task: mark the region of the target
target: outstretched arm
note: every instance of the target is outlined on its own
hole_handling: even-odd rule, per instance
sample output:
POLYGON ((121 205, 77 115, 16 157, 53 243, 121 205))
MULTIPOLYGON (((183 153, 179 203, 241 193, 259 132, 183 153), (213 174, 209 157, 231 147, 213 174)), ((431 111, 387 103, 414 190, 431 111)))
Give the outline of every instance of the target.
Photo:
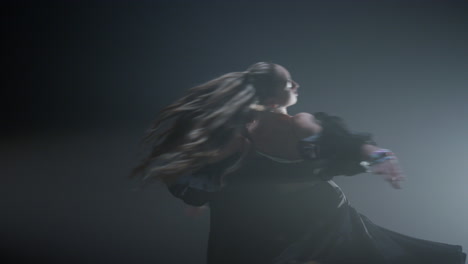
MULTIPOLYGON (((347 161, 353 161, 358 163, 362 161, 366 161, 370 163, 370 173, 379 174, 395 188, 401 188, 400 183, 404 178, 395 155, 389 151, 376 146, 369 134, 358 134, 350 132, 341 118, 323 113, 318 113, 314 115, 307 113, 298 113, 293 119, 300 138, 302 138, 299 148, 303 155, 310 159, 319 158, 334 160, 339 164, 352 164, 347 161)), ((351 175, 361 172, 357 166, 350 166, 356 172, 344 173, 342 174, 351 175)), ((331 173, 336 175, 336 171, 331 173)))

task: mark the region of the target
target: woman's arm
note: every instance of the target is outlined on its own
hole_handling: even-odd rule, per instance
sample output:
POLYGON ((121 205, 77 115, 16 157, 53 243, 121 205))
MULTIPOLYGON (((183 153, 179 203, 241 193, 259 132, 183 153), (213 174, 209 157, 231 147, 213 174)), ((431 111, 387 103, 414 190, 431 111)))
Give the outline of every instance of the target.
MULTIPOLYGON (((302 141, 307 149, 309 157, 332 159, 340 160, 340 162, 348 160, 355 160, 356 162, 365 161, 373 161, 376 153, 384 152, 385 150, 368 142, 372 142, 370 136, 354 134, 349 131, 341 118, 334 116, 330 116, 324 113, 317 113, 318 119, 313 115, 308 113, 299 113, 293 117, 295 129, 301 139, 313 139, 309 141, 302 141)), ((379 174, 395 188, 401 188, 399 181, 405 180, 398 163, 396 156, 392 153, 392 158, 382 160, 376 163, 371 166, 371 172, 375 174, 379 174)), ((359 173, 359 170, 355 170, 355 173, 359 173)), ((304 151, 304 146, 301 147, 304 151)), ((352 165, 351 168, 356 168, 352 165)))

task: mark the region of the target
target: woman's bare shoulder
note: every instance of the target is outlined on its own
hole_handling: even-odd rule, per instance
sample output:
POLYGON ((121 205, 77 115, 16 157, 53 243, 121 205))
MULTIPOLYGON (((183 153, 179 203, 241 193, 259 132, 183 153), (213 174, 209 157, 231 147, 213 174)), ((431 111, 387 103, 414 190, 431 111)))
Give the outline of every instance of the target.
POLYGON ((304 112, 302 112, 292 116, 293 123, 295 127, 295 129, 299 137, 301 138, 310 136, 314 134, 320 133, 322 129, 319 123, 315 118, 313 114, 308 113, 304 112))
POLYGON ((298 113, 296 115, 292 116, 294 119, 315 119, 313 114, 305 112, 302 112, 298 113))

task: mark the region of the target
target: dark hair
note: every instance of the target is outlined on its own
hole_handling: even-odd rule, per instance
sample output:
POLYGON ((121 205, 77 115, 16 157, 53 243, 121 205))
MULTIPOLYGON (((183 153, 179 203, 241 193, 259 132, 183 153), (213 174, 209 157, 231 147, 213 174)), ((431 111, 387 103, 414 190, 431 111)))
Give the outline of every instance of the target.
MULTIPOLYGON (((162 109, 143 140, 144 144, 151 146, 152 151, 133 171, 131 176, 143 176, 143 179, 159 179, 171 181, 180 175, 200 168, 219 154, 220 150, 237 135, 245 130, 245 126, 253 117, 253 111, 251 105, 261 102, 266 98, 273 95, 282 81, 278 74, 273 63, 260 62, 249 67, 247 71, 229 73, 188 90, 185 96, 181 98, 174 103, 162 109)), ((243 154, 235 165, 228 168, 225 172, 234 170, 242 159, 243 154)))

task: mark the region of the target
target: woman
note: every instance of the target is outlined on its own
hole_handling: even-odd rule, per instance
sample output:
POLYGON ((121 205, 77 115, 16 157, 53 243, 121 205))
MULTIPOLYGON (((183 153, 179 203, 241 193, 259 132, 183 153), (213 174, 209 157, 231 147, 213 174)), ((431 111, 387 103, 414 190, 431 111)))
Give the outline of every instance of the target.
POLYGON ((380 174, 394 188, 400 188, 400 183, 404 178, 391 151, 375 146, 368 134, 351 133, 340 118, 322 113, 314 114, 300 113, 290 117, 286 109, 297 102, 299 85, 293 81, 288 71, 280 65, 261 62, 253 65, 247 71, 230 73, 189 90, 186 96, 162 110, 145 140, 153 146, 153 152, 134 170, 134 175, 144 175, 144 179, 159 179, 165 182, 173 195, 194 206, 209 205, 211 213, 210 232, 208 250, 208 263, 397 263, 435 263, 458 264, 464 263, 466 255, 461 252, 461 247, 411 238, 379 227, 351 207, 343 193, 331 178, 338 175, 354 175, 365 171, 362 162, 367 162, 367 169, 376 174, 380 174))

